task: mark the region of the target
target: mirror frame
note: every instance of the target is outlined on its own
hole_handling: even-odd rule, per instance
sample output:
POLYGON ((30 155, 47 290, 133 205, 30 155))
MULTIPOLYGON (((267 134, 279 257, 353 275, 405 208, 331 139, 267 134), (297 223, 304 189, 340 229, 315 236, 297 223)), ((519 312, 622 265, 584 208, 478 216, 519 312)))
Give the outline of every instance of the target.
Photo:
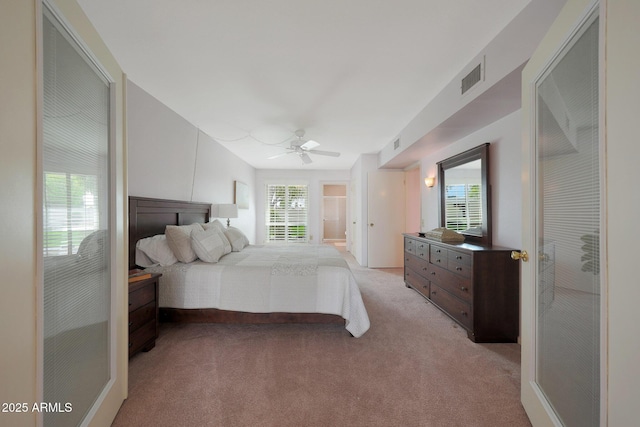
POLYGON ((489 246, 492 244, 492 228, 490 187, 489 174, 489 147, 490 143, 486 143, 479 146, 456 155, 437 163, 438 167, 438 185, 440 200, 440 227, 445 227, 445 170, 476 160, 481 160, 482 211, 483 209, 482 235, 461 232, 465 237, 465 242, 489 246))

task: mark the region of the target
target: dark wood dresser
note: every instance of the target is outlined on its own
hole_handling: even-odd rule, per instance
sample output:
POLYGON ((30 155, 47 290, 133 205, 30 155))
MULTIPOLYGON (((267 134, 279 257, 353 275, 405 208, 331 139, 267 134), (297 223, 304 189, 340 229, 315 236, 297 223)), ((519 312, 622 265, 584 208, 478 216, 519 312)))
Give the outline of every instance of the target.
POLYGON ((519 290, 520 264, 510 258, 512 249, 493 246, 482 246, 464 243, 458 244, 448 244, 420 237, 416 234, 404 234, 404 276, 406 285, 414 289, 467 330, 468 338, 475 342, 517 342, 519 331, 519 290))
POLYGON ((152 277, 129 283, 129 357, 131 357, 140 351, 150 351, 155 345, 155 341, 158 336, 158 297, 159 279, 162 274, 151 274, 152 277))

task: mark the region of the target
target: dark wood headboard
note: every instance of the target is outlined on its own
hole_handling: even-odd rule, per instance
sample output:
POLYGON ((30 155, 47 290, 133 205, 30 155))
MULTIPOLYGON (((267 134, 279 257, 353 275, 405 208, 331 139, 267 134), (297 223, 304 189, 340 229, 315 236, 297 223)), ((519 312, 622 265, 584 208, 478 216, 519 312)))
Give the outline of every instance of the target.
POLYGON ((188 225, 196 222, 205 223, 209 221, 211 212, 211 203, 206 203, 182 201, 163 199, 148 198, 129 196, 129 268, 135 268, 135 248, 138 240, 160 234, 164 234, 166 225, 188 225))

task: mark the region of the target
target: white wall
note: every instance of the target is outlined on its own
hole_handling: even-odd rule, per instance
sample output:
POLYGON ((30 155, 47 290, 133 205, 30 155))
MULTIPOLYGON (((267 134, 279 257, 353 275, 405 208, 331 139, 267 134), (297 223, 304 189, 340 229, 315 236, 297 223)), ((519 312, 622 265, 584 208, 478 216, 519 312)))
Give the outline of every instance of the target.
MULTIPOLYGON (((257 170, 255 176, 256 223, 256 244, 263 244, 266 238, 265 205, 264 201, 266 196, 266 184, 307 184, 309 201, 308 212, 308 231, 311 238, 309 243, 320 243, 322 232, 322 184, 347 184, 347 206, 349 208, 350 188, 349 182, 350 178, 348 171, 306 170, 257 170)), ((350 209, 347 208, 347 234, 349 237, 350 215, 350 209)))
MULTIPOLYGON (((532 0, 490 43, 469 62, 433 100, 426 100, 430 103, 399 133, 400 147, 395 150, 391 140, 380 153, 380 164, 384 165, 467 106, 524 64, 531 55, 564 4, 567 0, 532 0), (485 63, 484 79, 463 95, 460 94, 461 79, 480 63, 485 63)), ((509 105, 511 109, 505 113, 515 111, 520 102, 517 98, 503 100, 494 105, 481 103, 475 114, 489 114, 487 107, 501 111, 509 105)), ((469 117, 465 128, 472 129, 478 125, 478 117, 469 117)), ((519 95, 519 84, 515 89, 519 95)), ((501 116, 495 116, 494 120, 501 116)))
MULTIPOLYGON (((436 163, 457 154, 487 142, 491 143, 489 152, 490 162, 489 178, 491 187, 491 195, 493 238, 494 245, 516 248, 520 248, 521 242, 521 176, 520 166, 521 152, 521 128, 520 111, 517 111, 456 142, 421 160, 421 174, 423 178, 429 176, 437 177, 437 167, 436 163)), ((430 230, 439 226, 439 211, 438 182, 432 189, 421 185, 423 231, 430 230)))
POLYGON ((251 166, 139 87, 134 82, 129 82, 127 106, 128 123, 129 161, 129 194, 135 196, 215 203, 234 203, 234 181, 240 181, 248 184, 250 196, 250 209, 239 209, 239 218, 231 220, 231 224, 241 229, 252 243, 256 243, 255 169, 251 166))

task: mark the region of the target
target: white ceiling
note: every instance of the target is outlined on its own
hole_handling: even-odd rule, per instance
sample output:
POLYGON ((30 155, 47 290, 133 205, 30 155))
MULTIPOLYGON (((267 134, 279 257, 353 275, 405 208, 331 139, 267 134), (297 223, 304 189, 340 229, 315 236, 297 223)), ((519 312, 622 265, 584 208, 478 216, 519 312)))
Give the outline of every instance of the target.
POLYGON ((527 5, 530 0, 235 0, 78 0, 129 79, 253 166, 259 169, 349 169, 361 153, 376 153, 393 140, 428 102, 527 5), (343 153, 339 158, 312 155, 314 162, 305 166, 295 154, 272 160, 268 157, 285 151, 298 128, 306 129, 306 137, 322 144, 316 149, 343 153))

